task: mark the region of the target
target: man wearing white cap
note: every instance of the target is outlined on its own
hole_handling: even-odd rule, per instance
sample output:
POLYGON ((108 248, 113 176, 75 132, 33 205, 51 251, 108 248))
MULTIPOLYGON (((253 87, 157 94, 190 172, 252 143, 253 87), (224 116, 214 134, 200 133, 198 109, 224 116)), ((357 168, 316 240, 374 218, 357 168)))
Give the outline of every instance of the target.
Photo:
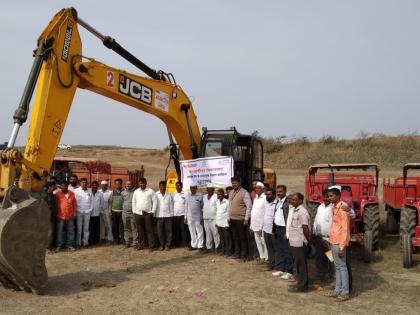
POLYGON ((251 220, 250 229, 253 231, 261 262, 262 261, 266 261, 268 258, 268 253, 265 241, 262 233, 264 218, 264 214, 266 202, 266 197, 263 191, 265 187, 263 183, 258 182, 255 189, 256 195, 253 204, 251 212, 251 220))
POLYGON ((101 183, 101 189, 98 191, 102 192, 104 201, 104 209, 101 213, 100 218, 100 236, 101 242, 106 242, 106 237, 109 243, 113 242, 112 226, 111 219, 111 202, 112 190, 110 190, 108 185, 108 181, 102 179, 101 183))
POLYGON ((219 251, 220 239, 219 234, 216 225, 216 220, 215 222, 217 206, 216 205, 217 200, 217 196, 214 192, 214 188, 211 184, 207 184, 207 195, 203 199, 203 216, 204 226, 206 237, 206 246, 207 250, 211 250, 213 246, 213 242, 214 240, 215 249, 219 251))

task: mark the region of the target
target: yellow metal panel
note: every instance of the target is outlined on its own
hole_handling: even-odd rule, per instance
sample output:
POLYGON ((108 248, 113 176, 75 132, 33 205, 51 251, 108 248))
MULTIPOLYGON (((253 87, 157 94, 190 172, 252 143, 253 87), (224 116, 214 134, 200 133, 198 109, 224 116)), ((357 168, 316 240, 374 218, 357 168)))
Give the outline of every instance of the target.
MULTIPOLYGON (((51 165, 57 149, 68 115, 78 83, 79 79, 74 73, 72 69, 72 63, 79 61, 81 59, 82 47, 80 37, 77 29, 77 25, 73 18, 71 10, 66 10, 56 15, 52 22, 48 26, 38 41, 53 37, 54 43, 48 58, 43 64, 40 73, 34 98, 32 113, 24 154, 24 158, 36 166, 34 170, 38 175, 42 175, 43 171, 49 171, 51 165)), ((22 174, 27 179, 31 176, 29 171, 22 174)))
POLYGON ((110 67, 95 60, 77 63, 75 66, 75 70, 80 79, 79 87, 87 89, 156 116, 162 120, 169 128, 176 140, 185 159, 191 159, 192 155, 190 145, 190 138, 185 113, 180 109, 185 104, 190 106, 188 113, 191 124, 193 136, 196 143, 199 146, 201 142, 201 136, 196 117, 190 100, 181 88, 168 82, 159 81, 128 73, 122 70, 110 67))

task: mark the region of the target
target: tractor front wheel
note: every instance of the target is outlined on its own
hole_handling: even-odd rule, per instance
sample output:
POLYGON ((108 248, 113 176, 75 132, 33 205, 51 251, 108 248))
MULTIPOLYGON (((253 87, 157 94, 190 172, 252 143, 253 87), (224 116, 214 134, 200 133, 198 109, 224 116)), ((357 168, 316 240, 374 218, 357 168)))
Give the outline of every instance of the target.
POLYGON ((417 219, 417 209, 403 206, 401 210, 400 224, 400 228, 401 242, 403 254, 403 265, 406 269, 412 266, 412 253, 413 249, 412 244, 412 237, 414 236, 417 219))
POLYGON ((379 241, 379 227, 380 223, 379 210, 379 205, 369 205, 365 207, 363 219, 364 227, 364 258, 366 262, 370 262, 372 259, 374 250, 377 249, 379 241))
POLYGON ((404 235, 401 235, 402 248, 403 254, 403 267, 406 268, 410 268, 412 265, 412 240, 411 235, 407 234, 402 234, 404 235))

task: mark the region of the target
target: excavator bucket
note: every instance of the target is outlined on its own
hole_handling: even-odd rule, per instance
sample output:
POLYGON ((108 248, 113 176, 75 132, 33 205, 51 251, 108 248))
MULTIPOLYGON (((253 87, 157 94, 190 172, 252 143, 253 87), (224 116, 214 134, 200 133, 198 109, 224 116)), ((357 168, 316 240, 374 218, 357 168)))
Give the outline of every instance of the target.
POLYGON ((45 264, 45 257, 50 237, 50 211, 48 206, 45 201, 28 192, 21 189, 15 186, 11 186, 7 191, 0 209, 0 282, 5 288, 30 292, 40 293, 47 281, 48 276, 45 264))

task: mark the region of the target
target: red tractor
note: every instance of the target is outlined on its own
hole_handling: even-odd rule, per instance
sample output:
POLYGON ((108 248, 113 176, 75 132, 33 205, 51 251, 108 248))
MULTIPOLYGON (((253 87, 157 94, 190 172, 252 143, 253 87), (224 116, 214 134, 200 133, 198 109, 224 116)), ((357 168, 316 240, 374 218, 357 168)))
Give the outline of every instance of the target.
POLYGON ((398 231, 398 220, 399 226, 403 256, 403 265, 406 269, 412 266, 412 255, 420 245, 420 177, 407 177, 409 169, 420 169, 420 163, 408 163, 403 168, 403 176, 395 179, 384 179, 383 183, 385 208, 387 212, 387 230, 392 233, 398 231))
POLYGON ((341 193, 343 201, 347 202, 354 210, 356 215, 355 219, 351 219, 351 241, 361 244, 364 248, 364 261, 371 262, 373 255, 373 251, 378 247, 379 237, 379 227, 380 223, 379 212, 378 192, 379 170, 377 164, 367 163, 353 163, 349 164, 319 164, 311 166, 305 181, 306 204, 312 220, 314 220, 318 206, 323 202, 322 197, 322 192, 327 188, 334 185, 339 185, 342 189, 341 193))

